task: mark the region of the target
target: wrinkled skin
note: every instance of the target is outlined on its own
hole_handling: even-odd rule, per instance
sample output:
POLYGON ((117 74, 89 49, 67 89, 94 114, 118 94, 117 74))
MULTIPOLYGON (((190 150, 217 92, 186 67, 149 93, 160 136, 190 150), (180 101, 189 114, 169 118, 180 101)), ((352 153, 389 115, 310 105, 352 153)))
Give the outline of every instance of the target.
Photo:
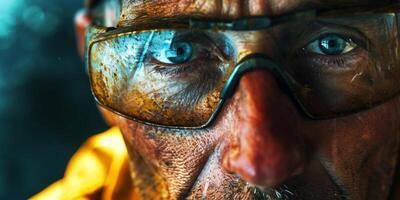
MULTIPOLYGON (((134 184, 144 199, 268 199, 276 199, 280 197, 288 199, 388 199, 391 193, 395 192, 394 178, 399 150, 400 112, 400 97, 396 97, 376 107, 349 116, 326 120, 310 120, 301 115, 292 102, 279 88, 276 82, 268 71, 252 71, 243 76, 234 95, 228 102, 213 124, 209 128, 201 130, 182 130, 158 128, 137 123, 119 116, 103 111, 113 123, 121 128, 129 153, 134 184)), ((354 6, 360 4, 368 4, 375 1, 355 0, 313 0, 262 0, 190 1, 186 0, 149 1, 124 0, 119 26, 127 26, 140 19, 173 15, 192 15, 217 18, 235 18, 252 15, 275 15, 293 11, 301 8, 316 7, 354 6)), ((247 46, 251 51, 265 54, 273 57, 273 50, 267 37, 253 36, 247 46)))

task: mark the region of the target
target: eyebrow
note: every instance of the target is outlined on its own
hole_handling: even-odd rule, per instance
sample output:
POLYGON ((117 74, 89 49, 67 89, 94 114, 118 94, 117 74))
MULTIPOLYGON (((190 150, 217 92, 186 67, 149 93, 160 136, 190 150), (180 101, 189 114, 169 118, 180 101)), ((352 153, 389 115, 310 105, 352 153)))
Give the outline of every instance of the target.
POLYGON ((133 20, 129 20, 120 22, 119 26, 137 26, 142 27, 150 24, 153 26, 162 25, 162 27, 167 27, 171 25, 175 25, 180 24, 188 28, 205 29, 214 29, 235 30, 264 29, 276 25, 296 20, 304 20, 313 19, 317 17, 318 13, 316 9, 311 10, 307 10, 295 12, 284 15, 272 17, 268 16, 262 16, 244 17, 236 19, 223 19, 200 16, 188 15, 180 15, 168 17, 161 17, 155 16, 145 15, 139 18, 133 20))
POLYGON ((143 15, 142 17, 127 21, 123 21, 118 25, 125 27, 132 26, 146 28, 168 28, 172 27, 179 28, 207 29, 222 30, 254 30, 270 28, 270 27, 294 21, 310 21, 322 16, 323 18, 327 13, 329 17, 334 13, 339 14, 344 16, 349 15, 356 15, 357 13, 366 15, 376 12, 399 12, 399 5, 396 5, 396 7, 390 6, 374 7, 376 8, 368 7, 361 7, 338 9, 314 9, 292 12, 292 13, 275 16, 262 16, 244 17, 236 19, 221 19, 201 16, 199 17, 192 15, 178 15, 166 17, 143 15))
MULTIPOLYGON (((165 14, 170 15, 204 17, 206 18, 212 15, 215 17, 227 19, 231 19, 243 17, 252 15, 245 9, 249 7, 248 5, 250 0, 241 0, 240 3, 236 9, 240 9, 237 14, 230 15, 229 12, 222 10, 224 6, 231 7, 229 1, 210 0, 208 1, 213 5, 218 5, 221 9, 216 8, 207 6, 202 9, 203 4, 198 5, 196 0, 189 1, 175 0, 165 0, 160 2, 159 0, 121 0, 123 9, 122 12, 125 14, 123 18, 132 19, 141 18, 152 15, 160 17, 165 14), (191 9, 191 6, 195 6, 196 8, 191 9)), ((302 10, 317 9, 323 8, 326 9, 331 9, 343 7, 374 6, 392 3, 398 0, 299 0, 297 4, 289 4, 290 0, 278 0, 283 2, 288 1, 287 9, 283 6, 270 6, 264 14, 267 15, 278 15, 285 14, 302 10)), ((274 3, 274 0, 268 0, 268 3, 274 3)), ((258 13, 253 15, 259 15, 258 13)))

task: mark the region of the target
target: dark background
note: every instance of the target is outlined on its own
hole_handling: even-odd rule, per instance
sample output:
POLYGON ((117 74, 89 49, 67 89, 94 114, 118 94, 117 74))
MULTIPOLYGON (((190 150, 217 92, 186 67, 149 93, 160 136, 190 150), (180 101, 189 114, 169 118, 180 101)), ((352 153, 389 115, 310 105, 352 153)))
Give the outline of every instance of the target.
POLYGON ((76 50, 73 20, 75 14, 83 5, 83 0, 62 0, 58 1, 40 0, 0 0, 0 155, 0 199, 26 199, 62 177, 68 160, 77 149, 89 136, 104 130, 106 126, 97 111, 91 95, 88 81, 80 58, 76 50))

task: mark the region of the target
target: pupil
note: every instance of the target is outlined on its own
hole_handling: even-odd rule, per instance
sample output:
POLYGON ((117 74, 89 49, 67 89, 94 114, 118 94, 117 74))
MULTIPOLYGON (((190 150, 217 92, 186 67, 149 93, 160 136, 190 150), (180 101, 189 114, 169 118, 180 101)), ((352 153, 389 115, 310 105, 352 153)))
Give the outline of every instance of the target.
POLYGON ((181 47, 180 46, 177 50, 177 55, 181 55, 184 54, 184 49, 181 47))
POLYGON ((175 52, 173 56, 168 57, 169 61, 175 64, 180 64, 189 61, 191 58, 193 53, 193 49, 191 44, 187 42, 178 42, 174 44, 173 45, 170 51, 175 52))
POLYGON ((346 47, 346 42, 342 37, 335 35, 329 35, 320 39, 319 45, 322 52, 327 55, 338 55, 342 54, 346 47))
POLYGON ((331 48, 332 48, 336 47, 337 43, 336 45, 336 41, 332 40, 330 40, 329 43, 328 43, 331 48))

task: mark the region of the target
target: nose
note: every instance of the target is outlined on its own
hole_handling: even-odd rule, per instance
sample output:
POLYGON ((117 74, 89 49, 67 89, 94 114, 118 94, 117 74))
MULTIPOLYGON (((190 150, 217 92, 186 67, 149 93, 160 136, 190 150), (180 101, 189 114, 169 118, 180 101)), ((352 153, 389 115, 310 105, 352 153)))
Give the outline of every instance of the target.
POLYGON ((288 96, 282 92, 278 84, 272 75, 268 70, 253 70, 243 75, 233 96, 230 103, 235 111, 235 119, 233 123, 234 129, 228 140, 222 156, 222 165, 227 171, 238 174, 246 181, 253 184, 266 187, 272 187, 280 184, 302 172, 306 162, 306 156, 305 143, 301 135, 302 117, 299 113, 288 96))

